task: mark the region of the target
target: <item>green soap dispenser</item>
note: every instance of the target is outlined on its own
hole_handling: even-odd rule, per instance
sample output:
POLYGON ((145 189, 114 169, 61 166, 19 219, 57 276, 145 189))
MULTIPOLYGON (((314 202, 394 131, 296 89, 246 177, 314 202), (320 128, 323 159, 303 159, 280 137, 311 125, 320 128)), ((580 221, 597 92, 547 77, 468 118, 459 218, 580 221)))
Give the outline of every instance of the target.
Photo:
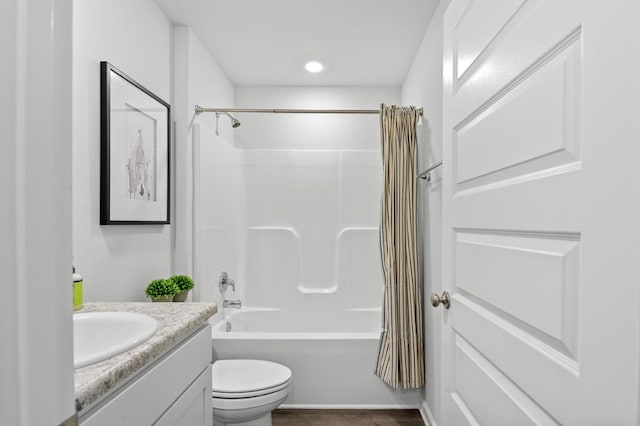
POLYGON ((72 268, 73 274, 73 307, 74 311, 81 309, 83 305, 83 276, 76 272, 75 267, 72 268))

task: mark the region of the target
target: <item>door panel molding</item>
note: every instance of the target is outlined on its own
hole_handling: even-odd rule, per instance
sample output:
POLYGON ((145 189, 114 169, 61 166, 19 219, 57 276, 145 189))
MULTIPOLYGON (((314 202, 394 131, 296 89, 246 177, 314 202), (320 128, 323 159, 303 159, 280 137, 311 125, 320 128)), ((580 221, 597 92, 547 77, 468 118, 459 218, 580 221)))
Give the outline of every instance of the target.
POLYGON ((443 50, 442 289, 450 293, 451 308, 442 312, 441 388, 443 397, 440 424, 501 424, 497 413, 504 413, 512 423, 610 424, 638 424, 640 363, 640 299, 638 249, 640 243, 640 179, 637 170, 640 128, 640 56, 638 51, 640 4, 636 2, 600 2, 539 0, 525 3, 451 1, 443 20, 443 50), (472 58, 459 63, 462 54, 472 58))

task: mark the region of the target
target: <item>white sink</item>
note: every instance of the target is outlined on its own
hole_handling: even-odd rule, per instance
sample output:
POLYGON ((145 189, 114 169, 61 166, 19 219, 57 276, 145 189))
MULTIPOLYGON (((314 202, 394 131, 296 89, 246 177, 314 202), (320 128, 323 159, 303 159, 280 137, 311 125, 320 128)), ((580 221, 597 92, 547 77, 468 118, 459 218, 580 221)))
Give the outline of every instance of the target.
POLYGON ((74 340, 74 369, 79 368, 99 362, 128 350, 143 343, 154 335, 158 326, 157 321, 148 315, 125 312, 92 312, 92 313, 73 314, 74 340))

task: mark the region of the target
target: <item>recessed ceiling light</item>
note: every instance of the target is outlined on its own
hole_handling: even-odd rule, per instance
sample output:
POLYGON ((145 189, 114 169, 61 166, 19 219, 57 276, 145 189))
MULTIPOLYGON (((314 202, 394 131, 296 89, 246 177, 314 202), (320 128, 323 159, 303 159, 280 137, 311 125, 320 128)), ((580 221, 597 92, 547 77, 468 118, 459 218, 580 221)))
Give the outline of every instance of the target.
POLYGON ((308 72, 313 73, 317 73, 321 72, 324 68, 323 64, 317 61, 310 61, 305 64, 305 68, 308 72))

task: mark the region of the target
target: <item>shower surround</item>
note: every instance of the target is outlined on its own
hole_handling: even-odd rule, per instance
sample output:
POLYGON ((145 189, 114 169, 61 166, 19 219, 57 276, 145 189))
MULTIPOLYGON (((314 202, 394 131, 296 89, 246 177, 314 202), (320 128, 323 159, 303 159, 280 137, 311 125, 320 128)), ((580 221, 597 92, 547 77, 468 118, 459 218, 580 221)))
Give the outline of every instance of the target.
POLYGON ((237 283, 236 294, 228 291, 227 298, 241 298, 246 306, 326 312, 336 309, 381 308, 383 286, 380 271, 378 232, 380 178, 379 151, 258 150, 236 149, 214 136, 215 142, 211 144, 201 141, 201 158, 210 158, 202 168, 201 191, 208 194, 201 202, 200 228, 200 281, 207 283, 201 289, 201 297, 215 301, 217 288, 214 284, 220 272, 225 269, 237 283))
MULTIPOLYGON (((383 292, 378 231, 382 173, 377 116, 238 116, 243 125, 236 130, 234 144, 215 135, 215 119, 201 115, 193 129, 196 169, 194 184, 196 200, 194 244, 195 276, 200 285, 199 299, 223 304, 216 282, 221 271, 226 270, 236 283, 236 291, 227 290, 226 299, 242 299, 243 310, 223 310, 235 329, 225 335, 224 327, 215 328, 213 339, 215 358, 261 358, 283 363, 294 369, 294 390, 286 405, 301 407, 418 407, 419 392, 401 392, 390 389, 374 376, 383 292), (278 315, 270 314, 269 329, 259 329, 266 319, 265 314, 245 314, 266 309, 276 310, 278 315), (322 352, 333 356, 323 360, 322 352)), ((227 319, 221 311, 212 320, 213 324, 227 319)), ((320 108, 326 105, 303 106, 320 108)))

